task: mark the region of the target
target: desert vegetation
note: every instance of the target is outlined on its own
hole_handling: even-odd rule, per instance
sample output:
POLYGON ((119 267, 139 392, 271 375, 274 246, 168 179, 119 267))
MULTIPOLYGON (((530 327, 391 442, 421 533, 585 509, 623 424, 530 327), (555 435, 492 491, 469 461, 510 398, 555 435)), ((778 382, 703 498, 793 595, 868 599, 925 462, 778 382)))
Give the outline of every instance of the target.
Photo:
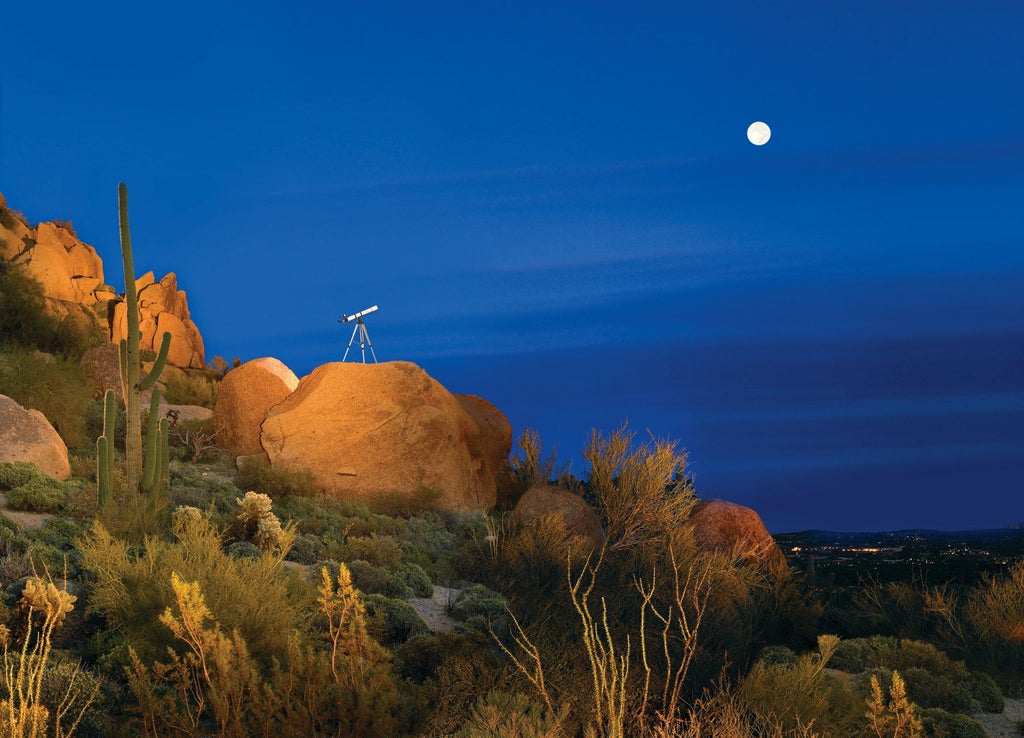
MULTIPOLYGON (((811 736, 846 738, 985 735, 973 714, 1002 711, 1006 698, 1024 697, 1024 560, 968 586, 865 582, 842 593, 732 549, 700 545, 691 523, 699 501, 682 448, 668 439, 641 441, 625 427, 608 434, 595 431, 584 447, 585 468, 576 476, 545 454, 538 434, 524 432, 510 460, 516 482, 498 510, 464 516, 435 509, 433 492, 366 503, 321 497, 310 473, 282 470, 254 460, 238 468, 214 449, 209 423, 162 430, 154 421, 143 434, 144 409, 93 397, 76 361, 90 342, 62 338, 59 325, 5 323, 0 362, 0 392, 42 411, 59 430, 71 453, 72 479, 59 483, 25 463, 0 463, 0 486, 11 518, 0 515, 0 638, 5 658, 0 680, 0 734, 16 736, 504 736, 684 737, 811 736), (525 520, 511 511, 517 498, 533 484, 553 485, 588 503, 601 523, 602 541, 574 533, 556 513, 525 520), (444 623, 426 622, 417 607, 445 592, 444 623), (34 528, 12 519, 33 512, 34 528)), ((15 281, 21 294, 0 290, 0 299, 34 315, 34 286, 3 266, 0 279, 15 281)), ((167 391, 211 399, 223 371, 167 391)))

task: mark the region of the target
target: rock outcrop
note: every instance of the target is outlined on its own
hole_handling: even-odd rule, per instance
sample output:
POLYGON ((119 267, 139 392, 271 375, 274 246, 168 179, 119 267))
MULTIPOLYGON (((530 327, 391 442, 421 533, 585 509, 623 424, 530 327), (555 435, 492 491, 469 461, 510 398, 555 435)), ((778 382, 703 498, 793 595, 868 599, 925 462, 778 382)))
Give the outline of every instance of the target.
MULTIPOLYGON (((425 488, 439 493, 438 506, 455 511, 487 510, 495 504, 497 483, 488 470, 494 463, 493 449, 507 443, 502 455, 510 451, 510 439, 492 440, 487 436, 508 422, 502 418, 481 425, 452 394, 415 364, 404 362, 365 364, 335 362, 323 365, 301 380, 294 392, 271 409, 262 425, 261 444, 272 466, 291 469, 310 468, 321 490, 334 496, 370 499, 383 494, 414 494, 425 488)), ((480 405, 478 416, 485 417, 493 413, 480 405)))
MULTIPOLYGON (((79 240, 68 225, 43 222, 33 228, 9 211, 0 194, 0 257, 25 267, 29 274, 41 284, 48 311, 61 318, 68 317, 98 332, 115 344, 126 334, 126 310, 123 300, 104 281, 103 263, 95 248, 79 240)), ((204 368, 205 354, 201 333, 191 319, 185 291, 178 289, 176 276, 171 272, 157 282, 150 271, 135 281, 139 291, 141 342, 142 350, 158 350, 163 332, 171 332, 172 340, 168 363, 183 368, 204 368)))
POLYGON ((751 508, 722 500, 713 499, 698 502, 689 520, 696 544, 707 549, 721 551, 736 551, 748 564, 763 565, 773 572, 780 573, 787 571, 786 560, 758 514, 751 508))
POLYGON ((606 535, 596 511, 580 497, 567 490, 551 485, 532 485, 520 498, 513 511, 513 517, 522 522, 528 522, 542 516, 553 514, 559 516, 567 534, 583 539, 589 550, 598 549, 606 543, 606 535))
POLYGON ((7 396, 0 395, 0 462, 24 461, 34 463, 44 474, 63 480, 70 476, 70 467, 66 445, 41 412, 33 409, 26 410, 15 401, 7 396))
POLYGON ((265 357, 246 362, 228 372, 220 383, 214 413, 214 425, 218 429, 217 440, 218 446, 236 456, 261 454, 263 450, 260 439, 262 424, 269 410, 290 395, 299 384, 299 378, 284 364, 274 357, 265 357))
MULTIPOLYGON (((152 272, 148 272, 135 280, 140 312, 141 350, 159 350, 163 332, 170 332, 172 337, 167 363, 184 368, 203 368, 205 364, 205 351, 203 341, 198 329, 191 320, 186 293, 178 289, 176 275, 170 272, 157 283, 152 272)), ((110 340, 116 343, 127 336, 127 311, 125 302, 119 300, 114 305, 110 328, 110 340)))

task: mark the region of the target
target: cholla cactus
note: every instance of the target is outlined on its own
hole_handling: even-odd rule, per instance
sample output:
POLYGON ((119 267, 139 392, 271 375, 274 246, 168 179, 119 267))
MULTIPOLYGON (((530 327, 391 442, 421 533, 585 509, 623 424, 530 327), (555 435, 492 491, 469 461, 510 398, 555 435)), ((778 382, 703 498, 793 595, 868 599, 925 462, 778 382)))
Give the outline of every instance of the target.
POLYGON ((271 551, 280 545, 283 531, 279 519, 271 510, 272 499, 267 495, 250 491, 245 494, 244 498, 235 498, 242 510, 236 518, 242 523, 244 538, 254 543, 265 551, 271 551))
POLYGON ((203 514, 199 509, 193 506, 183 505, 179 505, 174 511, 171 516, 172 524, 172 529, 176 531, 184 530, 188 525, 195 524, 203 520, 203 514))

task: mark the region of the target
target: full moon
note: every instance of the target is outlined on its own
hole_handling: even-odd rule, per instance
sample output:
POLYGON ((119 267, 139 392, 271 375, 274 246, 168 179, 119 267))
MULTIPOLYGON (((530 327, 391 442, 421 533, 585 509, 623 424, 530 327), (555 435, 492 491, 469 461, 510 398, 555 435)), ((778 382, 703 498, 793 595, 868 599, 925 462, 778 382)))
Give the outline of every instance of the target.
POLYGON ((757 146, 761 146, 765 144, 769 141, 771 134, 771 130, 767 124, 760 121, 756 121, 749 126, 747 130, 747 137, 750 142, 757 146))

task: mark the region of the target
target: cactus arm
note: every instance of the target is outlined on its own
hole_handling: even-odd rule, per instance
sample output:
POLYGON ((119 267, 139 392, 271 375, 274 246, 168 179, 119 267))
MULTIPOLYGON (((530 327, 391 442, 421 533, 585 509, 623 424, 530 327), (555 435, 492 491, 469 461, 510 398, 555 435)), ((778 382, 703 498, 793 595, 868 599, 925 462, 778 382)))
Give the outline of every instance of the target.
POLYGON ((160 394, 158 390, 154 390, 151 398, 145 445, 145 456, 141 488, 145 493, 154 490, 154 482, 159 465, 159 448, 160 444, 158 419, 160 394))
POLYGON ((147 375, 139 381, 139 391, 144 391, 150 388, 154 384, 161 374, 165 366, 171 341, 171 333, 165 332, 162 337, 160 349, 153 367, 147 375))
POLYGON ((108 453, 113 444, 108 441, 107 437, 101 435, 97 440, 97 477, 98 503, 100 508, 107 506, 110 502, 112 497, 111 490, 111 472, 108 453))

